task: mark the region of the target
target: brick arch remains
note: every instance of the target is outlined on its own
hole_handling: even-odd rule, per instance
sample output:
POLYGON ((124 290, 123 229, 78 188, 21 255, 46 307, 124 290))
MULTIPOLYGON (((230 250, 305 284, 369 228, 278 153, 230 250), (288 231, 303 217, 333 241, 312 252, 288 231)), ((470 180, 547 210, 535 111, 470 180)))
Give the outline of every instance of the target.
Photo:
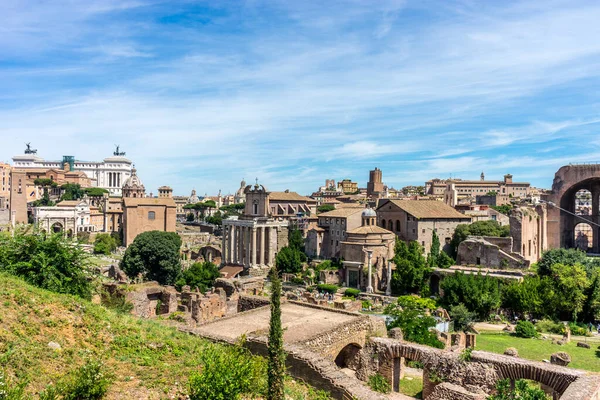
MULTIPOLYGON (((592 211, 590 215, 576 217, 569 213, 552 206, 548 207, 548 248, 575 248, 574 229, 577 224, 587 220, 596 224, 600 223, 600 164, 589 164, 575 165, 571 164, 562 167, 556 172, 552 187, 552 191, 546 200, 570 212, 575 213, 575 196, 578 191, 584 189, 589 190, 592 195, 592 211)), ((592 252, 600 253, 600 229, 593 224, 593 241, 592 252)))

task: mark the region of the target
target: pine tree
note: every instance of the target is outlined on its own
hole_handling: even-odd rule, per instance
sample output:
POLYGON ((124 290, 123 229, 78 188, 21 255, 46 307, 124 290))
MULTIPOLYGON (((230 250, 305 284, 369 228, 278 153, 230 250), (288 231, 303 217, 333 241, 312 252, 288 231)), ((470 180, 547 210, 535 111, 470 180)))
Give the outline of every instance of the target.
POLYGON ((267 400, 284 400, 284 388, 285 362, 286 356, 283 347, 283 330, 281 320, 281 291, 282 293, 281 283, 276 266, 271 269, 271 307, 270 326, 268 344, 268 391, 267 400))

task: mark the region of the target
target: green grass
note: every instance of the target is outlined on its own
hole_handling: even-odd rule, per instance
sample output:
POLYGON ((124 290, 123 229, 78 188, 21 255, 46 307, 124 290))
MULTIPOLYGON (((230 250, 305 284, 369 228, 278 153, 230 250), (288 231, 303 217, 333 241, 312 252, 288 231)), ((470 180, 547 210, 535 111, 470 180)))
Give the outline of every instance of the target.
POLYGON ((517 349, 521 358, 537 361, 541 361, 545 359, 549 360, 552 354, 561 351, 568 353, 571 357, 572 361, 568 367, 596 372, 600 372, 600 351, 598 343, 591 343, 592 349, 578 348, 575 340, 563 346, 552 344, 551 340, 518 338, 505 333, 499 333, 483 332, 477 336, 477 343, 476 350, 480 350, 502 354, 506 348, 513 347, 517 349))
MULTIPOLYGON (((0 371, 5 371, 13 382, 27 382, 27 392, 31 394, 39 392, 51 382, 55 382, 72 370, 84 364, 87 359, 93 358, 102 360, 114 378, 106 399, 140 398, 149 399, 178 398, 186 393, 188 380, 191 373, 198 370, 200 354, 209 343, 204 340, 178 331, 157 321, 140 319, 108 309, 73 296, 56 294, 32 286, 19 279, 0 272, 0 371), (60 344, 61 350, 50 349, 47 344, 52 341, 60 344)), ((286 383, 294 398, 300 400, 323 400, 328 398, 308 387, 290 380, 286 383)))
POLYGON ((423 382, 422 377, 415 377, 411 380, 405 378, 400 381, 400 391, 402 394, 420 399, 422 398, 423 382))

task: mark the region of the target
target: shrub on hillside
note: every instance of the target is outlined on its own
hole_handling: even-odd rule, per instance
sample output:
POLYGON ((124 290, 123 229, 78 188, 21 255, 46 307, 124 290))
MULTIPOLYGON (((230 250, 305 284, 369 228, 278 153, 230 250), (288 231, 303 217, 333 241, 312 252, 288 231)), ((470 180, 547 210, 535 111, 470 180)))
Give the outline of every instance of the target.
POLYGON ((468 310, 462 303, 458 305, 454 306, 450 309, 449 313, 454 323, 454 330, 457 332, 464 331, 468 331, 473 325, 475 321, 476 314, 468 310))
POLYGON ((561 334, 561 335, 565 333, 565 325, 560 322, 555 322, 549 319, 545 319, 537 322, 535 326, 538 331, 539 332, 552 333, 557 334, 561 334))
POLYGON ((326 292, 331 294, 335 294, 339 288, 337 285, 329 284, 319 284, 318 286, 317 284, 317 289, 321 292, 326 292))
POLYGON ((74 372, 63 384, 59 386, 59 391, 63 394, 62 400, 98 400, 103 399, 111 382, 110 376, 106 373, 104 365, 100 362, 96 361, 89 361, 74 372))
POLYGON ((135 278, 141 274, 146 280, 154 280, 163 285, 173 285, 181 273, 181 267, 179 255, 181 244, 181 239, 175 232, 149 231, 138 235, 127 249, 120 265, 121 269, 131 278, 135 278))
POLYGON ((438 348, 443 348, 444 346, 442 342, 438 340, 436 334, 430 330, 437 325, 434 318, 428 315, 429 310, 435 309, 435 302, 431 299, 414 296, 399 296, 396 304, 392 304, 386 307, 384 313, 390 316, 387 326, 388 330, 394 328, 399 327, 402 331, 404 339, 405 340, 438 348))
POLYGON ((515 332, 516 336, 524 338, 534 338, 539 336, 539 335, 534 325, 529 321, 518 321, 517 326, 516 324, 515 332))
POLYGON ((356 298, 360 294, 360 290, 358 289, 353 288, 349 288, 345 290, 344 295, 344 296, 356 298))
POLYGON ((92 287, 88 278, 88 256, 80 247, 61 235, 31 234, 25 234, 21 232, 15 232, 14 236, 0 235, 0 270, 22 278, 30 284, 53 292, 76 295, 87 299, 91 298, 92 287))
POLYGON ((568 325, 572 335, 583 336, 591 335, 590 334, 589 329, 584 323, 569 322, 568 325))
POLYGON ((252 356, 245 348, 240 345, 228 347, 212 345, 207 345, 201 356, 200 362, 201 366, 200 372, 192 375, 189 380, 189 400, 238 400, 243 395, 258 395, 266 393, 266 364, 264 358, 252 356))

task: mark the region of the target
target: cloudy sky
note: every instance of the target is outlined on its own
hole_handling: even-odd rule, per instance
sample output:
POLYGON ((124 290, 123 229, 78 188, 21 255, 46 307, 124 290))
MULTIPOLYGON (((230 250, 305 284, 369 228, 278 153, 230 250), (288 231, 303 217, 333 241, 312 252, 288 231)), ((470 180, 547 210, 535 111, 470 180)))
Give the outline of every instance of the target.
POLYGON ((21 153, 27 140, 48 160, 71 154, 82 160, 98 160, 111 155, 117 143, 135 163, 148 191, 168 183, 180 195, 196 188, 199 193, 234 192, 242 178, 258 180, 272 190, 292 189, 308 195, 328 178, 351 178, 365 187, 369 170, 376 166, 383 170, 384 182, 396 188, 436 177, 478 178, 482 170, 489 179, 500 179, 505 172, 540 187, 550 187, 555 170, 569 162, 600 161, 600 2, 542 1, 317 0, 177 1, 147 0, 26 0, 0 2, 0 161, 21 153))

